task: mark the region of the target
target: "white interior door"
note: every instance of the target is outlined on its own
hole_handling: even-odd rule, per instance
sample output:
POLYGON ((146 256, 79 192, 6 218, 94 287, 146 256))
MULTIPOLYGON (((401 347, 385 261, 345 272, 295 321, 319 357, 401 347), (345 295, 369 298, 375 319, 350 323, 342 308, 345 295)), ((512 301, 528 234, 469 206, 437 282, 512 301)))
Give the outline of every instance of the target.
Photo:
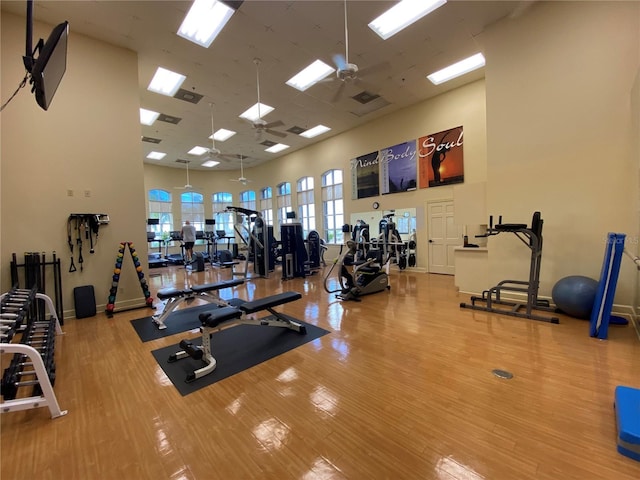
POLYGON ((462 231, 462 226, 457 226, 454 222, 454 203, 452 201, 428 202, 428 241, 429 263, 429 273, 435 273, 453 275, 455 274, 454 254, 454 248, 463 244, 462 231))

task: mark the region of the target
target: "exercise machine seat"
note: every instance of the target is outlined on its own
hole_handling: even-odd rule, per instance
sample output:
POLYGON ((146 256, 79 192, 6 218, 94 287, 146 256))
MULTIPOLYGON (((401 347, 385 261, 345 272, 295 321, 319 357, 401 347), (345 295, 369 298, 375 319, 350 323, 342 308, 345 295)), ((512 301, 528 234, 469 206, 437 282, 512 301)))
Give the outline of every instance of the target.
POLYGON ((247 314, 253 313, 271 308, 300 299, 302 297, 301 293, 289 291, 252 301, 246 302, 239 306, 240 309, 247 314))
POLYGON ((240 285, 244 283, 244 280, 240 279, 234 279, 232 280, 227 280, 210 284, 197 285, 191 286, 191 291, 197 294, 200 293, 234 287, 240 285))
POLYGON ((190 293, 190 290, 185 290, 173 288, 168 288, 157 291, 157 298, 161 300, 165 300, 171 298, 182 296, 190 293))
POLYGON ((237 319, 242 316, 242 312, 234 307, 224 307, 199 314, 199 320, 203 326, 214 328, 224 322, 237 319))

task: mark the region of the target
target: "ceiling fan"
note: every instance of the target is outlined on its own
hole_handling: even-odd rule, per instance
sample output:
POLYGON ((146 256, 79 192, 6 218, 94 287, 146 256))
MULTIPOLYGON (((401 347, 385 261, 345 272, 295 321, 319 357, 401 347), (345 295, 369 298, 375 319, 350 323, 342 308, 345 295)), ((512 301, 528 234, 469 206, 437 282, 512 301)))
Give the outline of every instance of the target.
POLYGON ((221 160, 235 160, 235 157, 230 156, 222 154, 220 150, 216 147, 214 135, 215 135, 214 118, 214 103, 209 103, 211 114, 211 133, 212 147, 207 150, 206 155, 203 159, 203 163, 208 161, 212 161, 220 163, 221 160))
POLYGON ((241 176, 236 179, 230 179, 230 181, 238 182, 242 184, 243 185, 247 185, 247 184, 252 181, 244 176, 243 163, 243 155, 238 155, 238 156, 240 160, 240 164, 241 176))
POLYGON ((213 107, 214 107, 213 103, 209 103, 211 115, 211 132, 212 148, 207 150, 207 155, 204 159, 204 161, 210 161, 208 160, 216 161, 221 154, 220 150, 216 148, 214 134, 215 134, 214 121, 214 114, 213 107))
POLYGON ((347 0, 344 0, 344 19, 345 41, 345 54, 335 54, 332 58, 336 66, 336 78, 330 78, 330 82, 336 79, 342 81, 331 101, 333 103, 337 102, 341 97, 345 89, 347 83, 352 83, 360 82, 363 75, 370 74, 374 72, 389 67, 386 62, 361 69, 355 64, 349 62, 349 46, 348 27, 347 4, 347 0))
POLYGON ((265 132, 278 137, 283 138, 287 136, 287 134, 272 129, 284 125, 284 123, 280 120, 268 123, 262 119, 260 111, 260 86, 259 69, 260 59, 254 57, 254 63, 256 66, 257 92, 258 119, 251 121, 252 127, 255 131, 256 140, 260 141, 265 132))
POLYGON ((184 160, 178 159, 180 160, 175 160, 179 163, 184 163, 186 166, 186 184, 183 186, 177 186, 173 187, 176 189, 183 190, 188 190, 193 189, 193 185, 190 184, 189 175, 189 165, 190 161, 186 160, 184 160))

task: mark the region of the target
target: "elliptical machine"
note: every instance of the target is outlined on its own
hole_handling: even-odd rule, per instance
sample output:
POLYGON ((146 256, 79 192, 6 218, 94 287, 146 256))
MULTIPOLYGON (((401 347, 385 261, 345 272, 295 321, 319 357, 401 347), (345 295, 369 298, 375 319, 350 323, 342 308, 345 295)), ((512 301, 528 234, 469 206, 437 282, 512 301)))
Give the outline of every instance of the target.
MULTIPOLYGON (((364 259, 358 261, 359 244, 353 239, 348 239, 345 245, 341 245, 339 255, 324 279, 324 288, 329 293, 336 293, 336 298, 345 301, 362 301, 359 297, 391 289, 388 270, 390 257, 385 258, 382 250, 369 248, 364 259), (329 279, 337 266, 340 290, 331 290, 328 284, 329 279), (352 273, 348 267, 353 267, 352 273)), ((350 225, 343 225, 343 233, 348 233, 351 229, 350 225)))

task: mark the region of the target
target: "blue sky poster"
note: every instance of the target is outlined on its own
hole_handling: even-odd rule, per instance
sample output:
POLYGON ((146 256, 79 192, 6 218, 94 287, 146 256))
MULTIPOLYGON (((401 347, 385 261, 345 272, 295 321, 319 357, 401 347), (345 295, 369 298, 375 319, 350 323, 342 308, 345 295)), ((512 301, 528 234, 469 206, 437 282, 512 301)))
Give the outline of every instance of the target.
POLYGON ((416 140, 413 140, 380 150, 380 161, 382 173, 382 194, 386 194, 409 191, 417 189, 417 171, 416 140))
POLYGON ((352 199, 357 199, 376 196, 379 196, 379 163, 378 156, 379 152, 376 151, 356 158, 351 160, 352 190, 352 199))

